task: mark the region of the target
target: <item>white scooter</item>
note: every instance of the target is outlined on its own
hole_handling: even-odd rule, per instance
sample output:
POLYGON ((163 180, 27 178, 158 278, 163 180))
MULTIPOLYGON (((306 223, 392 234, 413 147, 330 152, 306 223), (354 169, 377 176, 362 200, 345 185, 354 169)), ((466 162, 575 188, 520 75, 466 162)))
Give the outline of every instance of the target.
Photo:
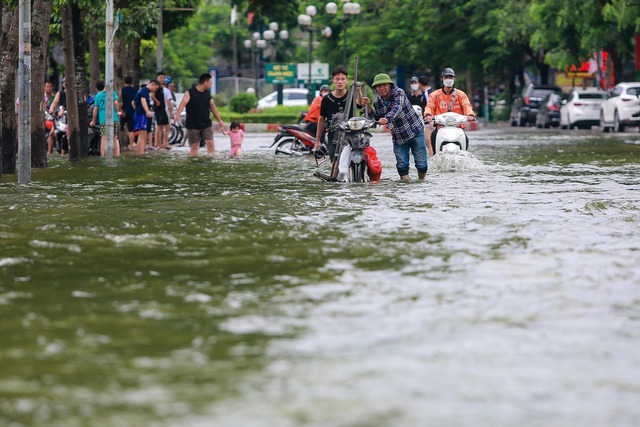
POLYGON ((447 112, 433 117, 434 125, 441 125, 436 135, 434 154, 442 152, 447 153, 451 153, 461 151, 467 151, 468 147, 467 138, 464 130, 458 126, 467 123, 467 116, 452 112, 447 112))

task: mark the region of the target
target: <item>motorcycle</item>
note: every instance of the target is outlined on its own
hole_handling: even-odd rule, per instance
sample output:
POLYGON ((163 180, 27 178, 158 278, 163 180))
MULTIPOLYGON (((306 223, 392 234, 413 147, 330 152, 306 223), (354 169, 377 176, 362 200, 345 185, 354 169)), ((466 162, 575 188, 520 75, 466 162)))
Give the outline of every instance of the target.
MULTIPOLYGON (((347 94, 346 109, 340 108, 338 112, 334 114, 328 124, 327 130, 332 140, 336 142, 336 156, 332 159, 331 174, 327 175, 319 171, 314 172, 314 176, 329 182, 343 181, 354 182, 379 181, 382 170, 382 165, 374 148, 370 146, 371 133, 367 130, 376 126, 378 122, 368 117, 356 116, 356 92, 361 90, 361 84, 357 83, 350 86, 347 94)), ((328 152, 328 145, 323 143, 320 148, 313 153, 318 167, 328 152)), ((358 68, 358 58, 354 57, 354 81, 357 82, 358 68)))
POLYGON ((306 127, 303 125, 280 125, 278 129, 279 131, 270 147, 276 146, 275 150, 275 154, 300 155, 306 155, 311 153, 316 141, 315 137, 306 131, 306 127))
POLYGON ((170 130, 168 138, 168 144, 173 145, 182 144, 185 134, 185 129, 182 123, 170 120, 170 130))
POLYGON ((379 181, 381 170, 381 164, 378 160, 374 167, 373 162, 377 157, 375 150, 370 145, 370 140, 372 136, 367 130, 374 127, 378 124, 375 120, 363 117, 353 117, 339 124, 340 129, 345 132, 344 137, 348 144, 344 146, 340 155, 338 181, 356 182, 379 181))
POLYGON ((447 112, 433 117, 433 124, 443 126, 437 131, 434 150, 435 154, 442 152, 447 153, 452 153, 460 151, 467 151, 468 147, 468 141, 464 130, 460 126, 468 122, 467 116, 452 112, 447 112))
POLYGON ((89 143, 88 156, 101 156, 100 148, 101 144, 100 126, 89 126, 88 133, 88 139, 89 143))
MULTIPOLYGON (((339 158, 335 160, 331 176, 317 171, 313 175, 329 182, 375 182, 379 181, 382 169, 382 165, 374 148, 370 146, 370 140, 372 136, 367 130, 376 126, 378 122, 367 117, 353 117, 338 123, 337 129, 342 135, 338 138, 341 142, 338 146, 339 158)), ((313 153, 317 161, 322 160, 328 151, 326 144, 322 146, 313 153)), ((340 112, 336 116, 340 117, 344 113, 340 112)), ((323 162, 318 162, 318 166, 323 162)))

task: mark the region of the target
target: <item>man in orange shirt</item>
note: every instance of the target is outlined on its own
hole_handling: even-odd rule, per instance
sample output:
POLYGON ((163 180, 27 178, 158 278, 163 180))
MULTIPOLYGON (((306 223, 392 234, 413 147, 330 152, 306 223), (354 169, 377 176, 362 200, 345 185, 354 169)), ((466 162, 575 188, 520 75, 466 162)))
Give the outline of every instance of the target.
MULTIPOLYGON (((424 115, 425 120, 431 121, 433 116, 449 112, 455 112, 459 114, 466 115, 470 122, 476 119, 473 109, 468 97, 463 91, 454 88, 455 78, 455 73, 453 69, 449 68, 445 68, 441 75, 443 87, 431 93, 427 102, 424 115)), ((438 127, 436 127, 431 134, 431 144, 427 144, 428 151, 430 157, 434 155, 435 144, 438 127)), ((468 136, 467 138, 467 146, 468 144, 468 136)))
POLYGON ((316 135, 317 125, 320 113, 320 108, 323 96, 331 92, 330 86, 326 85, 322 85, 319 90, 319 94, 313 101, 304 120, 307 124, 306 131, 314 136, 316 135))

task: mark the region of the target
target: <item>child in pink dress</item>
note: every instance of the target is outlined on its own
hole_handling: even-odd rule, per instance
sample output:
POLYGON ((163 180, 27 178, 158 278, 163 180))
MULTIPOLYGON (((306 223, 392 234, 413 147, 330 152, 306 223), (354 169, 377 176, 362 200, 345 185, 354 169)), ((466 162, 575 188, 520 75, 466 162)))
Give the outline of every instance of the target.
POLYGON ((244 138, 244 131, 240 127, 240 123, 237 121, 233 121, 230 125, 229 131, 223 133, 227 134, 230 138, 230 157, 234 157, 242 155, 242 145, 244 138))

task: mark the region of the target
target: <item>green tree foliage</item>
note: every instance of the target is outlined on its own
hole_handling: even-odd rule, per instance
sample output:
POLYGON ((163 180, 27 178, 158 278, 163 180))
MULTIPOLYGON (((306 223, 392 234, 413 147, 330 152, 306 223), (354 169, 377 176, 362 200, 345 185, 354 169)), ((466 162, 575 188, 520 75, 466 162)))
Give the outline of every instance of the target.
MULTIPOLYGON (((253 12, 258 19, 266 17, 273 21, 282 22, 292 22, 296 20, 299 4, 302 3, 298 0, 232 0, 231 3, 236 3, 241 11, 253 12)), ((312 4, 313 2, 308 3, 312 4)))
MULTIPOLYGON (((210 66, 215 64, 214 56, 232 59, 232 34, 233 30, 230 24, 230 6, 211 6, 201 5, 189 20, 187 25, 165 34, 164 45, 164 70, 187 88, 202 73, 207 71, 210 66)), ((155 44, 149 43, 144 46, 147 60, 143 69, 143 74, 155 73, 155 44)), ((238 32, 238 41, 248 37, 248 31, 245 27, 238 32)))
MULTIPOLYGON (((478 88, 484 85, 497 86, 505 83, 514 92, 516 80, 522 82, 526 70, 545 83, 552 67, 561 70, 573 64, 578 64, 598 51, 605 50, 611 53, 617 69, 621 70, 623 62, 633 59, 633 34, 640 29, 640 8, 634 6, 638 1, 612 0, 568 0, 562 3, 555 0, 535 0, 528 2, 517 0, 359 0, 362 12, 347 23, 347 49, 350 57, 359 56, 360 80, 370 81, 377 72, 393 72, 401 66, 407 75, 431 73, 437 77, 442 68, 450 66, 458 71, 460 84, 478 88)), ((229 21, 232 3, 238 5, 237 43, 241 65, 247 65, 248 55, 241 42, 253 32, 264 30, 270 21, 277 21, 291 33, 290 47, 297 46, 294 54, 284 57, 281 50, 279 61, 308 62, 308 33, 297 28, 296 17, 312 4, 317 7, 318 13, 313 20, 315 32, 312 59, 330 63, 330 68, 345 64, 351 71, 352 63, 343 64, 344 27, 340 9, 337 17, 331 17, 324 10, 325 0, 210 0, 191 15, 186 26, 167 32, 165 40, 166 71, 189 82, 209 66, 217 64, 223 58, 231 64, 233 29, 229 21), (334 32, 329 39, 320 38, 318 30, 329 25, 334 32), (247 12, 253 12, 253 23, 248 25, 247 12)), ((149 54, 153 55, 153 43, 148 43, 149 54)))

